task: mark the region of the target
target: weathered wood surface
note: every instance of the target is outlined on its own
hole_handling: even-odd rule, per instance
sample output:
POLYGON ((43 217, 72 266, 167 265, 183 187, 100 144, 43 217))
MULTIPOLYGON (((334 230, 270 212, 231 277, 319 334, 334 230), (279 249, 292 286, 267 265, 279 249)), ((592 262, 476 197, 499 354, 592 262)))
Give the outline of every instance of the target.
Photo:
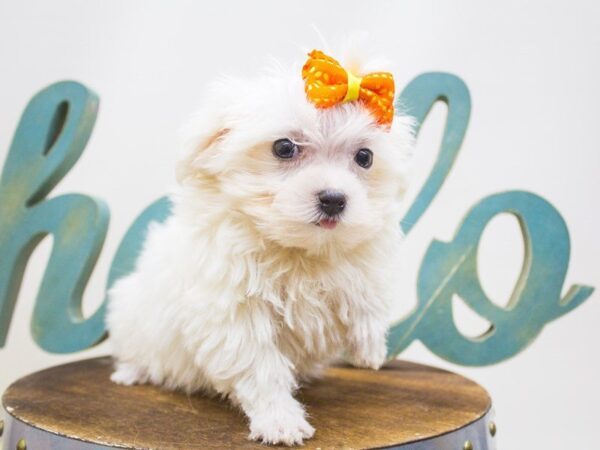
MULTIPOLYGON (((24 377, 12 385, 3 395, 3 406, 13 418, 50 432, 92 443, 130 448, 191 449, 265 449, 270 448, 247 440, 248 431, 245 417, 224 401, 199 394, 190 396, 165 391, 152 386, 123 387, 110 383, 111 359, 106 357, 81 361, 52 368, 24 377)), ((315 437, 306 442, 305 448, 369 448, 399 445, 444 434, 464 427, 482 418, 491 408, 491 400, 485 390, 474 382, 447 371, 407 362, 395 361, 378 371, 341 367, 330 368, 324 378, 304 387, 297 396, 307 406, 311 422, 317 429, 315 437)))

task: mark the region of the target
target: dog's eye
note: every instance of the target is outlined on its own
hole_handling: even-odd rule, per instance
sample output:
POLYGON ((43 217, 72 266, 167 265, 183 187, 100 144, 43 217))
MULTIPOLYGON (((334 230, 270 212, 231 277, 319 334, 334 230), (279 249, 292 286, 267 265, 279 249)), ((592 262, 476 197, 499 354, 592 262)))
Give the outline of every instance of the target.
POLYGON ((357 164, 361 167, 367 169, 371 167, 373 162, 373 155, 372 150, 365 148, 359 150, 356 154, 354 159, 357 164))
POLYGON ((297 156, 299 152, 298 145, 293 142, 290 139, 284 138, 276 140, 273 144, 273 152, 275 156, 281 159, 291 159, 297 156))

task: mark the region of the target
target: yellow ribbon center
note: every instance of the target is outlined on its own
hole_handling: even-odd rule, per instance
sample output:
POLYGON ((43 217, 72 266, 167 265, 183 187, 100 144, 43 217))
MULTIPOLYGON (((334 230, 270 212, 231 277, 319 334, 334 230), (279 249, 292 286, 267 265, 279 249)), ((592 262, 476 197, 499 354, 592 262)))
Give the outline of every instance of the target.
POLYGON ((359 94, 362 78, 356 76, 349 71, 345 71, 347 72, 348 84, 347 92, 343 102, 349 102, 357 100, 359 98, 359 94))

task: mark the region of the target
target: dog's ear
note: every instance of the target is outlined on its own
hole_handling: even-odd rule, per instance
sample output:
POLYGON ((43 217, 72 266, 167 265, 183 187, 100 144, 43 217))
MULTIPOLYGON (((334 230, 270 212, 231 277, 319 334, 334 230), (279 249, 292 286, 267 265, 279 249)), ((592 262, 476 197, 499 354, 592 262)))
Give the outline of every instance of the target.
POLYGON ((210 166, 210 160, 215 158, 219 145, 231 130, 223 125, 223 121, 204 116, 205 122, 201 122, 202 118, 197 118, 188 126, 190 133, 185 133, 189 136, 188 141, 185 145, 185 154, 178 162, 176 168, 176 177, 179 183, 202 172, 210 166))
POLYGON ((177 166, 176 172, 177 178, 180 183, 187 179, 203 174, 214 174, 219 171, 223 147, 237 122, 240 114, 239 100, 248 90, 242 79, 223 77, 208 86, 202 102, 204 106, 191 117, 180 131, 184 153, 177 166))

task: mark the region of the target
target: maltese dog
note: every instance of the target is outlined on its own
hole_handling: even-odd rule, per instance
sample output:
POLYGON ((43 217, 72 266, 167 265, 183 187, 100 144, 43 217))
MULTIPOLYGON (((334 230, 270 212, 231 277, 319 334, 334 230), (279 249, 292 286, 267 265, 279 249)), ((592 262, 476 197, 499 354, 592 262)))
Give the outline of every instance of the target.
POLYGON ((249 419, 249 438, 271 444, 297 445, 315 434, 303 406, 293 396, 300 382, 319 375, 325 365, 342 355, 358 367, 378 369, 386 360, 386 334, 390 321, 390 309, 399 292, 400 208, 406 187, 407 169, 413 143, 412 118, 394 111, 394 85, 391 73, 370 71, 366 65, 343 66, 322 52, 312 51, 303 69, 274 68, 255 79, 223 78, 210 87, 204 107, 188 126, 189 144, 177 168, 178 184, 171 196, 172 213, 165 223, 151 225, 134 271, 117 282, 111 290, 107 319, 116 367, 111 380, 121 384, 150 383, 188 392, 201 391, 223 396, 242 409, 249 419))

